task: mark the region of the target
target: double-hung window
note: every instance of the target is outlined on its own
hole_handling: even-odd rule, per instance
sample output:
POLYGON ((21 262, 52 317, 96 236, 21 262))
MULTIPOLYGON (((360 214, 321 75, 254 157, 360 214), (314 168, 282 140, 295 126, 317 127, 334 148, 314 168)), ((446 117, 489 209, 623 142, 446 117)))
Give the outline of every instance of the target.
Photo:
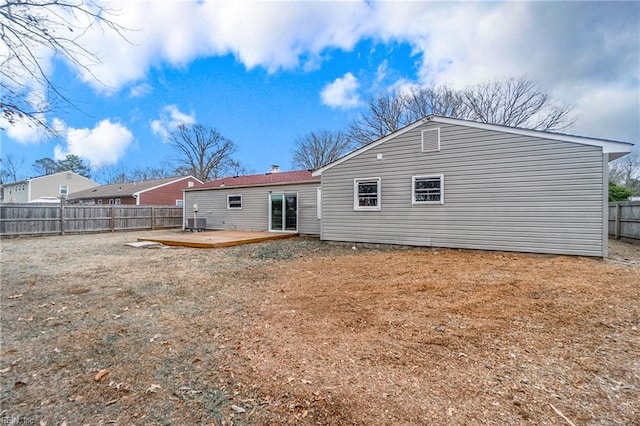
POLYGON ((354 179, 354 210, 380 210, 381 206, 381 200, 380 193, 381 182, 380 178, 368 178, 366 179, 354 179))
POLYGON ((228 195, 227 198, 227 208, 230 209, 242 209, 242 195, 228 195))
POLYGON ((412 176, 412 204, 444 204, 444 175, 426 175, 424 176, 412 176))

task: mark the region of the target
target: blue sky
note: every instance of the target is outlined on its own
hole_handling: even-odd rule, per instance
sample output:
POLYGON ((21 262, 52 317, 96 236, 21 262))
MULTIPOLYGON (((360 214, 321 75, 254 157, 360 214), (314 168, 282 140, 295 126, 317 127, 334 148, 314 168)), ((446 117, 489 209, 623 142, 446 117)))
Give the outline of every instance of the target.
POLYGON ((78 155, 90 164, 96 176, 118 169, 128 170, 166 166, 173 155, 163 136, 181 122, 213 126, 237 145, 236 159, 250 172, 264 172, 274 163, 290 170, 295 139, 311 131, 345 129, 364 109, 367 98, 387 90, 414 85, 445 84, 455 87, 512 76, 527 75, 560 102, 573 105, 577 123, 566 132, 637 143, 640 138, 640 2, 535 2, 477 3, 375 2, 214 2, 112 0, 106 4, 117 12, 113 19, 130 29, 125 39, 95 28, 83 35, 82 44, 102 58, 102 63, 90 66, 93 76, 72 70, 64 62, 43 52, 50 78, 79 108, 54 109, 45 119, 61 130, 59 138, 53 140, 19 123, 13 126, 2 122, 2 154, 24 159, 18 178, 33 176, 32 162, 43 157, 62 158, 67 154, 78 155))

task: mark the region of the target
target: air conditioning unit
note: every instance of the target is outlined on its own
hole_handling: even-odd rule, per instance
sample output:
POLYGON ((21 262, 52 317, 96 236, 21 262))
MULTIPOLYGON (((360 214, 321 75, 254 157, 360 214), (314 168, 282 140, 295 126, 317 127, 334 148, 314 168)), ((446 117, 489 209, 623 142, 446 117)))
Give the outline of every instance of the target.
POLYGON ((186 229, 187 229, 193 232, 204 231, 206 228, 206 218, 187 218, 187 224, 186 229))

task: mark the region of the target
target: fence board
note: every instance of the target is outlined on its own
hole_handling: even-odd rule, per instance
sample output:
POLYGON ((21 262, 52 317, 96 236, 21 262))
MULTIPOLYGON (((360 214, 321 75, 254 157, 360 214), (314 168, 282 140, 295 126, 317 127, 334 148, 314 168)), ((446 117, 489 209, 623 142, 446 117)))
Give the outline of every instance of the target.
POLYGON ((631 201, 627 202, 618 202, 609 204, 609 220, 608 233, 616 239, 622 238, 635 239, 640 239, 640 201, 631 201))
POLYGON ((34 235, 107 232, 127 230, 161 229, 183 227, 183 212, 181 207, 167 206, 89 206, 50 204, 31 204, 0 204, 0 236, 4 237, 34 235))

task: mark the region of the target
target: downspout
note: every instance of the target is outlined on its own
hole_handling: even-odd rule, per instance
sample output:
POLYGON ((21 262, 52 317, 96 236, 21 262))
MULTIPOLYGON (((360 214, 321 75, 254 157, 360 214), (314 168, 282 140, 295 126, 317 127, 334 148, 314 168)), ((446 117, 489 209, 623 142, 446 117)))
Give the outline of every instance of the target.
POLYGON ((27 183, 28 193, 28 197, 27 202, 31 201, 31 180, 28 180, 27 183))
POLYGON ((609 154, 604 151, 602 164, 603 170, 602 174, 603 178, 603 208, 602 227, 603 225, 602 234, 602 257, 605 258, 608 256, 608 249, 609 227, 609 210, 608 191, 609 169, 608 165, 609 159, 609 154))
MULTIPOLYGON (((182 191, 183 193, 183 207, 182 205, 183 215, 182 230, 185 231, 186 229, 186 193, 187 191, 183 189, 182 191)), ((195 227, 195 222, 194 225, 195 227)))
POLYGON ((136 206, 139 206, 140 205, 140 201, 139 192, 135 193, 132 194, 132 195, 136 201, 136 206))

